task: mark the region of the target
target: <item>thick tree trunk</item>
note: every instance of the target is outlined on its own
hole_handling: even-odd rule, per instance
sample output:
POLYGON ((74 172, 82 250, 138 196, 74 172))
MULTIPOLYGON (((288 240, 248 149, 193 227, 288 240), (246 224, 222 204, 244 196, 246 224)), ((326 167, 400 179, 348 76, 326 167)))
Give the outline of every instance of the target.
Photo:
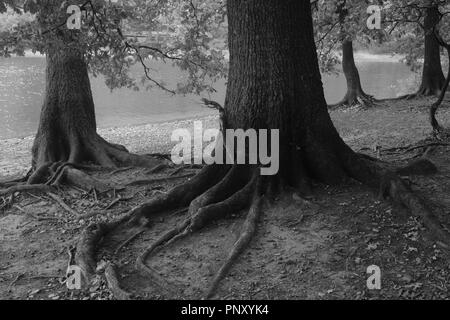
POLYGON ((91 138, 96 136, 96 123, 94 106, 87 69, 82 56, 78 51, 67 49, 69 50, 55 50, 48 53, 47 58, 45 99, 42 109, 38 131, 33 145, 33 164, 38 167, 47 162, 67 161, 75 163, 93 156, 85 144, 91 138))
POLYGON ((338 182, 348 175, 343 163, 345 155, 351 152, 339 136, 328 114, 313 38, 313 27, 308 2, 293 0, 288 1, 228 0, 230 63, 230 69, 225 106, 225 119, 227 128, 280 129, 280 176, 291 184, 298 185, 310 178, 328 182, 338 182))
POLYGON ((87 161, 107 167, 114 167, 120 165, 134 165, 151 166, 156 165, 158 161, 142 158, 129 154, 124 147, 107 142, 97 134, 94 104, 90 84, 87 67, 81 52, 72 47, 50 49, 47 55, 46 82, 45 96, 40 118, 39 126, 32 149, 32 165, 35 170, 49 163, 62 162, 78 163, 87 161))
POLYGON ((426 14, 424 23, 425 31, 424 67, 423 68, 421 85, 418 92, 418 95, 439 95, 445 82, 445 78, 442 69, 440 51, 440 46, 433 33, 433 29, 439 21, 439 12, 437 6, 433 6, 426 9, 426 14))

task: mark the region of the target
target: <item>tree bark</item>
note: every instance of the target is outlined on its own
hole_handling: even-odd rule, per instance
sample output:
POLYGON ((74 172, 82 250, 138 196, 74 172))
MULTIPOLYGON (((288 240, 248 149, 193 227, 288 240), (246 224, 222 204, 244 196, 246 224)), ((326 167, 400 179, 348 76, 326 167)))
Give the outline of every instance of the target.
MULTIPOLYGON (((341 139, 330 118, 324 96, 314 40, 310 1, 286 0, 227 0, 230 59, 230 68, 225 105, 222 116, 224 129, 280 129, 280 170, 277 175, 268 178, 259 176, 259 166, 214 164, 206 167, 197 175, 188 181, 136 208, 120 220, 107 224, 110 231, 123 221, 132 227, 148 226, 152 218, 163 211, 172 210, 189 206, 188 213, 183 222, 165 232, 141 254, 137 260, 138 267, 148 275, 155 285, 163 289, 172 288, 145 262, 164 248, 200 230, 210 223, 250 207, 239 237, 232 247, 230 253, 216 274, 206 294, 206 299, 214 296, 219 284, 239 255, 248 245, 256 231, 262 202, 266 197, 270 199, 272 194, 282 192, 284 186, 294 187, 302 193, 311 180, 335 184, 352 177, 379 190, 381 195, 390 195, 411 209, 414 215, 422 217, 435 235, 450 245, 450 238, 423 202, 412 194, 407 186, 393 172, 389 172, 353 152, 341 139)), ((87 230, 82 238, 79 252, 84 253, 78 263, 94 270, 95 262, 91 248, 95 247, 91 239, 99 239, 98 230, 105 229, 99 227, 92 231, 87 230)), ((175 294, 180 291, 173 287, 168 294, 175 294)))
POLYGON ((439 95, 445 82, 445 78, 442 70, 440 50, 440 46, 434 35, 433 31, 435 26, 439 21, 439 11, 437 6, 431 6, 426 9, 426 14, 424 23, 425 31, 424 66, 423 65, 422 79, 418 94, 427 96, 434 95, 439 95))
POLYGON ((230 63, 230 69, 225 106, 225 128, 280 129, 280 176, 291 185, 300 185, 311 178, 326 182, 338 182, 348 176, 344 158, 352 153, 339 136, 329 116, 324 96, 313 36, 313 28, 309 2, 292 0, 288 1, 228 0, 230 63))
POLYGON ((91 152, 83 144, 83 140, 96 136, 96 123, 94 106, 87 69, 81 53, 70 49, 55 49, 48 53, 47 58, 45 99, 42 107, 38 131, 33 145, 33 165, 38 167, 47 162, 65 161, 78 162, 91 156, 91 152))

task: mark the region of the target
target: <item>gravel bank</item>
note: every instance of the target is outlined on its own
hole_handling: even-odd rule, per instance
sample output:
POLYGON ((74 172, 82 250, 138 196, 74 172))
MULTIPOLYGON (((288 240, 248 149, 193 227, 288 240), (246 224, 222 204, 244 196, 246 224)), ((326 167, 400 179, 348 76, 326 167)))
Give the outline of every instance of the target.
MULTIPOLYGON (((110 142, 121 144, 127 147, 131 152, 140 154, 147 153, 168 153, 176 143, 171 141, 171 135, 174 130, 180 128, 188 128, 192 133, 194 121, 202 121, 204 129, 209 128, 218 128, 219 125, 217 116, 208 116, 185 120, 181 120, 161 123, 155 123, 136 126, 118 127, 99 129, 100 135, 110 142)), ((24 173, 29 169, 31 161, 31 152, 30 152, 34 137, 29 135, 29 137, 0 140, 0 177, 3 178, 10 176, 24 173)))

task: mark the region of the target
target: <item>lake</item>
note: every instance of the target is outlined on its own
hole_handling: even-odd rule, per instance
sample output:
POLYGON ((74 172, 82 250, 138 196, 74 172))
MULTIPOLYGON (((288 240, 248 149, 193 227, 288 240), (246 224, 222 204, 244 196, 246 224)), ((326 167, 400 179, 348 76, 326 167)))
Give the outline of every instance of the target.
MULTIPOLYGON (((119 89, 112 92, 107 88, 101 77, 91 77, 91 82, 95 105, 98 126, 102 128, 109 127, 133 125, 183 119, 211 114, 215 112, 202 106, 199 97, 194 95, 180 96, 174 96, 159 89, 134 91, 127 89, 119 89)), ((37 129, 45 85, 45 57, 16 57, 8 59, 0 58, 0 139, 22 137, 33 135, 37 129)), ((360 72, 362 84, 366 92, 378 98, 396 97, 413 90, 415 83, 415 76, 406 65, 398 62, 399 58, 385 55, 374 55, 358 52, 355 56, 360 72)), ((328 103, 336 103, 342 99, 346 89, 345 79, 342 74, 337 75, 323 75, 324 91, 328 103)), ((151 66, 157 79, 162 79, 169 84, 174 84, 184 75, 169 64, 164 64, 160 62, 152 62, 151 66)), ((205 94, 206 97, 223 103, 225 96, 225 81, 216 84, 217 92, 212 95, 205 94)), ((135 73, 139 74, 138 68, 135 73)))

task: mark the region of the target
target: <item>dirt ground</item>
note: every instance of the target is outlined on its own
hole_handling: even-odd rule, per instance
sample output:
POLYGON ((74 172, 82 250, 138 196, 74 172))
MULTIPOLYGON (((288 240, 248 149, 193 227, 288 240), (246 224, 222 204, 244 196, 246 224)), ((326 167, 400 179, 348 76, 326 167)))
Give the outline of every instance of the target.
MULTIPOLYGON (((440 246, 418 220, 393 203, 380 199, 370 190, 356 183, 338 187, 316 185, 314 197, 306 200, 290 195, 278 200, 273 207, 266 207, 259 223, 259 229, 249 248, 242 254, 220 286, 216 299, 450 299, 450 261, 448 251, 440 246), (381 268, 381 290, 369 290, 366 285, 367 269, 372 264, 381 268)), ((57 193, 74 211, 68 212, 47 195, 20 194, 16 196, 10 207, 0 212, 0 299, 114 299, 101 275, 95 285, 84 291, 71 291, 66 288, 64 278, 69 258, 68 248, 75 245, 82 230, 91 223, 110 220, 121 215, 158 192, 165 192, 184 179, 166 182, 162 181, 138 187, 127 187, 119 192, 97 195, 92 192, 73 189, 62 189, 57 193), (121 201, 114 200, 120 195, 121 201)), ((239 234, 245 212, 237 212, 228 219, 220 221, 165 249, 147 261, 168 283, 163 289, 154 286, 146 274, 136 270, 135 263, 138 256, 165 231, 183 221, 184 215, 167 212, 156 217, 146 231, 116 254, 115 248, 132 234, 130 230, 119 230, 103 240, 97 256, 100 265, 107 260, 113 260, 119 267, 120 285, 138 299, 194 299, 201 298, 239 234)), ((370 110, 333 111, 332 117, 342 136, 354 149, 375 156, 374 147, 381 146, 381 159, 402 165, 422 153, 424 148, 389 150, 390 148, 421 144, 430 132, 427 120, 427 106, 431 102, 426 99, 417 101, 398 101, 370 110)), ((440 146, 428 155, 440 172, 431 176, 407 178, 414 190, 426 199, 444 226, 450 226, 450 146, 440 146)), ((157 174, 148 174, 145 169, 134 169, 115 174, 100 171, 94 176, 118 188, 138 179, 165 177, 177 168, 173 168, 157 174)), ((445 127, 450 127, 450 111, 444 107, 438 118, 445 127)), ((186 169, 176 174, 194 173, 195 169, 186 169)))

